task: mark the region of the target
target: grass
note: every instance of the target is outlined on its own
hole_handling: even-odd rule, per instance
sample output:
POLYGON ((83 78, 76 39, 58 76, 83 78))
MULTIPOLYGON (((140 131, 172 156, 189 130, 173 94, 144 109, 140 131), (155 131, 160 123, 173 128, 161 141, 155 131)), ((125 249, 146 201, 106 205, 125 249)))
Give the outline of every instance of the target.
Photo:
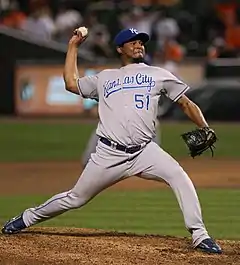
POLYGON ((75 160, 79 158, 83 150, 94 127, 94 125, 84 125, 76 123, 66 124, 58 123, 60 124, 54 124, 38 122, 31 123, 28 122, 24 123, 0 123, 0 138, 1 144, 0 161, 26 161, 49 160, 75 160))
MULTIPOLYGON (((32 122, 26 121, 16 123, 0 120, 0 162, 26 161, 49 160, 79 160, 80 157, 86 145, 91 132, 95 129, 95 125, 91 124, 71 123, 55 122, 53 123, 41 121, 36 121, 32 122)), ((219 139, 215 153, 216 157, 223 157, 236 158, 240 157, 240 143, 239 139, 240 131, 240 124, 212 124, 215 130, 219 139)), ((189 123, 179 123, 181 124, 163 122, 162 127, 162 145, 164 149, 176 157, 182 157, 187 156, 187 149, 180 136, 182 133, 195 128, 193 124, 189 123)))
MULTIPOLYGON (((61 226, 93 228, 137 233, 141 234, 145 233, 178 236, 189 236, 184 226, 183 218, 174 195, 169 189, 161 189, 153 191, 113 191, 106 191, 99 195, 87 205, 81 209, 70 211, 60 216, 40 224, 39 226, 61 226)), ((213 189, 209 190, 203 189, 199 189, 199 197, 202 205, 205 223, 209 231, 215 238, 240 239, 240 221, 239 206, 240 190, 223 190, 213 189)), ((0 223, 2 224, 8 219, 22 211, 26 208, 35 206, 45 201, 48 197, 41 195, 37 196, 32 196, 0 197, 0 206, 1 210, 0 223)))

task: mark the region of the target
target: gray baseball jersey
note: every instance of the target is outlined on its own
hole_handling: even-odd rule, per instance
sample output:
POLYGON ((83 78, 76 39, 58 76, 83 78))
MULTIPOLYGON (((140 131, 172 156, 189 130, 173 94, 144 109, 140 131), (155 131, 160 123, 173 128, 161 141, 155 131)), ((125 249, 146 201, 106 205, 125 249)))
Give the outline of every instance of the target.
POLYGON ((181 96, 189 87, 168 71, 158 67, 150 66, 142 63, 140 64, 132 64, 116 69, 103 70, 103 71, 94 76, 86 76, 78 79, 78 84, 80 88, 80 92, 83 97, 92 98, 99 98, 99 117, 100 119, 97 130, 97 135, 102 136, 124 145, 134 145, 149 141, 155 136, 155 128, 157 113, 157 103, 162 91, 166 92, 167 96, 174 101, 178 100, 181 96))
POLYGON ((69 210, 83 206, 103 190, 128 177, 133 176, 159 181, 163 180, 173 189, 183 214, 186 227, 191 233, 194 247, 204 240, 209 237, 202 219, 200 204, 194 187, 190 179, 179 163, 152 140, 155 134, 155 128, 158 100, 163 90, 169 98, 176 102, 189 87, 169 72, 163 69, 141 63, 128 65, 119 69, 113 69, 105 70, 94 76, 81 78, 77 81, 81 96, 99 99, 99 122, 97 130, 97 135, 113 142, 109 145, 99 140, 96 150, 91 157, 74 187, 70 190, 54 196, 40 206, 24 210, 23 219, 27 227, 51 218, 69 210), (126 149, 117 149, 115 143, 128 146, 141 145, 141 149, 137 148, 134 152, 126 152, 126 149))

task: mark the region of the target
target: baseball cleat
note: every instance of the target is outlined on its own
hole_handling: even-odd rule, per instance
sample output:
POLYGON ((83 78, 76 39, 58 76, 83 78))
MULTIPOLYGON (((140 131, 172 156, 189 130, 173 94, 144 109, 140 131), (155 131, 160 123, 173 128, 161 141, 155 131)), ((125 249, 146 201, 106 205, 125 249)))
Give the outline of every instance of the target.
POLYGON ((3 226, 2 231, 3 234, 14 234, 19 232, 23 229, 27 227, 26 226, 23 220, 23 219, 22 215, 18 216, 17 216, 11 219, 3 226))
POLYGON ((198 249, 204 252, 209 253, 221 254, 222 252, 221 247, 216 243, 215 242, 212 238, 206 238, 208 239, 204 239, 200 244, 196 246, 196 249, 198 249))

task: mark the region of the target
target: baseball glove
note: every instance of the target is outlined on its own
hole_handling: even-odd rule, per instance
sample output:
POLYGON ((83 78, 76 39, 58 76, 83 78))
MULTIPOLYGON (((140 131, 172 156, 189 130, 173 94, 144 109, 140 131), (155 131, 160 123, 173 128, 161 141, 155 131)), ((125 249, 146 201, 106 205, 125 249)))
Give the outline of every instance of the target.
POLYGON ((191 157, 199 156, 204 152, 209 149, 210 149, 212 153, 212 157, 214 155, 213 148, 215 148, 214 144, 217 140, 217 138, 215 132, 211 129, 207 127, 203 128, 199 128, 189 132, 187 132, 181 135, 190 152, 191 157))

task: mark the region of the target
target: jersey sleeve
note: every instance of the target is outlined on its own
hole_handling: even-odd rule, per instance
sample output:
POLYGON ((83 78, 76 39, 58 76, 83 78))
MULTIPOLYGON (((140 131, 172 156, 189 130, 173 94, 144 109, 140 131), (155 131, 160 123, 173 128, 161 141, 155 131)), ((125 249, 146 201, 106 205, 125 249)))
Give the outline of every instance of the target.
POLYGON ((166 77, 163 82, 163 87, 162 87, 166 93, 166 94, 171 100, 175 102, 183 95, 184 95, 187 90, 191 88, 185 83, 169 72, 167 70, 166 75, 166 77))
POLYGON ((79 92, 80 95, 84 98, 98 99, 98 90, 97 92, 98 77, 97 75, 94 75, 90 76, 85 76, 77 79, 77 85, 79 92))

